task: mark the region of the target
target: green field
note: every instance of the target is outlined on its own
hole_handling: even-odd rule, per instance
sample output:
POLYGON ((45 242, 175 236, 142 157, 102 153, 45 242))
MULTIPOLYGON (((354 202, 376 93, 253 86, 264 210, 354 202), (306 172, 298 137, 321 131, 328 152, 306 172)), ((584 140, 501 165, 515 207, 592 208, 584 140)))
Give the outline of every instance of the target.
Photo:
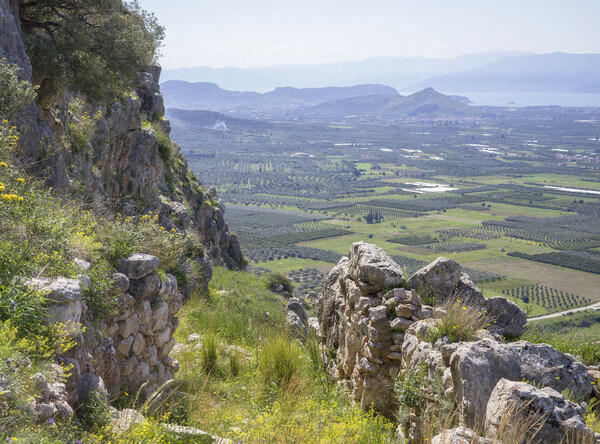
MULTIPOLYGON (((325 273, 350 249, 352 242, 365 241, 379 245, 411 272, 440 256, 452 257, 465 269, 488 296, 507 296, 528 310, 530 316, 567 310, 600 299, 600 196, 550 189, 546 185, 600 191, 600 156, 594 138, 599 128, 576 125, 568 111, 543 109, 512 112, 497 110, 495 117, 483 121, 423 122, 407 121, 390 125, 357 120, 350 123, 326 120, 263 122, 264 126, 216 136, 188 127, 174 128, 173 135, 180 140, 193 170, 204 182, 216 184, 227 207, 226 218, 241 240, 242 247, 256 272, 274 271, 298 277, 298 273, 306 273, 297 287, 299 292, 321 285, 321 277, 310 284, 307 269, 325 273), (536 299, 520 292, 538 286, 550 289, 546 300, 536 299), (565 160, 552 149, 568 150, 574 156, 565 160), (501 155, 480 151, 485 146, 496 148, 501 155), (447 187, 446 192, 440 192, 427 183, 447 187), (538 146, 529 146, 528 140, 540 140, 538 146), (314 156, 294 157, 298 151, 314 156), (185 144, 193 138, 194 148, 185 144), (405 244, 397 240, 404 238, 411 240, 405 244)), ((577 110, 578 120, 592 116, 591 110, 577 110)))

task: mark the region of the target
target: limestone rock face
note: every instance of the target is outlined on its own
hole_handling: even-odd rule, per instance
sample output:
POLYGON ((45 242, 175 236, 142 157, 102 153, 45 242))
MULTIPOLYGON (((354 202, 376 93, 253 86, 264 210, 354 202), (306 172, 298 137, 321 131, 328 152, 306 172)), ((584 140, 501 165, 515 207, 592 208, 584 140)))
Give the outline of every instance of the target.
POLYGON ((331 351, 338 349, 339 345, 340 329, 340 316, 339 309, 342 304, 344 299, 342 293, 341 282, 341 278, 347 276, 349 265, 349 259, 344 256, 330 272, 327 277, 323 288, 322 295, 317 306, 317 313, 325 347, 331 351))
MULTIPOLYGON (((170 132, 169 122, 164 119, 165 108, 159 85, 161 67, 155 64, 138 76, 134 95, 126 95, 111 103, 109 98, 101 105, 86 109, 89 115, 101 114, 96 126, 96 133, 87 144, 86 150, 63 149, 49 155, 45 148, 65 139, 65 125, 70 120, 68 103, 74 98, 68 90, 58 94, 48 94, 43 88, 38 91, 38 102, 26 107, 13 119, 20 133, 19 150, 20 160, 26 165, 35 165, 35 174, 42 176, 57 193, 68 193, 76 182, 80 186, 84 199, 101 205, 105 203, 114 204, 133 214, 137 209, 129 200, 133 195, 148 203, 145 212, 152 211, 160 216, 158 221, 167 229, 198 231, 203 236, 207 256, 217 264, 236 269, 243 265, 243 257, 238 240, 229 230, 224 218, 224 208, 215 193, 205 193, 197 180, 188 170, 188 166, 177 145, 172 144, 170 156, 161 153, 158 131, 168 136, 170 132), (142 127, 142 119, 152 123, 151 128, 142 127)), ((20 27, 18 0, 5 0, 0 3, 0 57, 20 67, 22 79, 32 81, 32 66, 24 46, 20 27)))
POLYGON ((409 278, 408 283, 409 287, 420 292, 431 292, 438 298, 442 300, 446 299, 454 292, 461 277, 460 266, 452 259, 441 257, 416 272, 409 278))
POLYGON ((484 339, 473 343, 461 343, 450 357, 450 366, 457 405, 466 426, 473 427, 484 423, 486 407, 496 384, 502 379, 517 381, 525 380, 545 387, 549 387, 561 392, 568 388, 572 390, 579 400, 584 401, 592 391, 593 381, 585 366, 572 356, 561 352, 546 344, 532 344, 525 341, 504 344, 488 339, 484 339))
POLYGON ((537 444, 557 444, 565 442, 568 436, 574 442, 598 442, 595 438, 595 434, 587 425, 583 417, 583 412, 580 406, 568 400, 554 389, 547 387, 539 389, 527 383, 501 379, 496 385, 490 397, 487 407, 485 420, 488 436, 496 435, 502 423, 507 424, 509 431, 517 424, 531 422, 532 424, 525 433, 525 441, 537 444), (505 421, 508 416, 511 421, 505 421))

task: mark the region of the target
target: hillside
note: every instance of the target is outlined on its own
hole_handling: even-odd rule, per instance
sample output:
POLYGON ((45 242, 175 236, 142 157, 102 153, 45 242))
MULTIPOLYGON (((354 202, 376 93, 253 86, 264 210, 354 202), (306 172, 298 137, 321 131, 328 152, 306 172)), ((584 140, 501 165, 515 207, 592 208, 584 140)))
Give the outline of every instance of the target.
POLYGON ((476 117, 481 115, 480 110, 465 103, 463 98, 457 98, 444 95, 437 92, 430 87, 409 96, 379 96, 375 95, 325 102, 305 110, 305 114, 335 117, 344 117, 352 115, 360 117, 376 117, 388 119, 409 118, 443 118, 476 117))
POLYGON ((600 93, 600 54, 568 54, 558 52, 550 54, 526 55, 503 58, 497 61, 475 69, 435 76, 407 87, 410 90, 432 87, 438 90, 446 92, 557 92, 586 93, 600 93))
POLYGON ((162 84, 162 89, 165 96, 165 102, 168 107, 186 109, 204 109, 223 112, 232 111, 242 111, 246 112, 271 110, 275 109, 286 110, 313 105, 330 100, 342 99, 374 94, 392 96, 398 96, 397 91, 390 87, 379 85, 361 85, 346 87, 305 88, 301 89, 289 87, 279 87, 267 93, 244 92, 224 90, 214 83, 191 83, 180 81, 169 81, 162 84))

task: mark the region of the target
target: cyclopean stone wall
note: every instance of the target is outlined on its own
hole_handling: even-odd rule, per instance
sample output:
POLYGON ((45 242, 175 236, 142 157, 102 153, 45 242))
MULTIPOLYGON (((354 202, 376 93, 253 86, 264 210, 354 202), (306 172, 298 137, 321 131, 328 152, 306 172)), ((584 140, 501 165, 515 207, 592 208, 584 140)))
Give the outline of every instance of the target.
MULTIPOLYGON (((49 322, 65 324, 68 334, 78 343, 75 347, 58 357, 58 361, 64 365, 71 365, 70 375, 65 384, 66 395, 57 398, 62 402, 66 399, 71 406, 76 406, 92 380, 95 386, 112 395, 125 391, 134 395, 142 388, 142 396, 149 395, 165 382, 173 378, 179 367, 177 360, 168 356, 175 344, 173 336, 178 324, 177 315, 183 304, 183 296, 179 290, 174 276, 168 274, 162 279, 158 276, 159 259, 153 256, 144 254, 135 254, 119 261, 118 272, 114 274, 115 284, 121 294, 118 312, 100 324, 89 319, 83 293, 90 280, 84 274, 77 279, 36 279, 29 281, 29 285, 47 293, 49 322)), ((53 410, 45 407, 44 420, 53 416, 47 414, 53 410)), ((86 264, 80 260, 85 274, 86 264)))
POLYGON ((362 242, 353 244, 348 257, 340 260, 327 277, 317 309, 323 344, 329 357, 328 370, 331 376, 341 382, 364 409, 372 408, 387 415, 393 416, 396 402, 392 383, 401 369, 406 331, 417 321, 441 317, 446 313, 443 308, 423 305, 419 293, 424 291, 440 300, 450 297, 460 295, 466 303, 482 307, 498 320, 492 327, 497 334, 517 336, 523 333, 526 320, 524 312, 515 304, 503 298, 491 298, 486 300, 467 275, 460 272, 460 266, 451 259, 439 258, 410 277, 405 277, 402 268, 397 264, 380 247, 362 242))

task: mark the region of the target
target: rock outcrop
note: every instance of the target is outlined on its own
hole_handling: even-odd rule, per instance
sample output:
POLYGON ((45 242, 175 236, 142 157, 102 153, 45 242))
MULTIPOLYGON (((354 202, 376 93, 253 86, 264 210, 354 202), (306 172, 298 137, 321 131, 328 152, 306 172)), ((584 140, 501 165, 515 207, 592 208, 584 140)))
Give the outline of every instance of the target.
MULTIPOLYGON (((89 116, 98 116, 94 134, 76 147, 69 141, 67 122, 77 122, 82 117, 73 114, 68 104, 78 98, 66 91, 51 100, 27 106, 13 119, 20 132, 19 156, 24 165, 36 169, 31 172, 45 178, 57 193, 66 194, 75 191, 90 204, 105 208, 118 209, 128 214, 153 212, 160 215, 160 222, 168 230, 172 229, 198 232, 203 241, 207 255, 214 263, 238 269, 244 262, 237 238, 231 233, 223 217, 225 209, 213 189, 205 189, 195 178, 176 144, 168 141, 170 126, 164 118, 164 105, 159 86, 161 67, 153 66, 140 74, 135 91, 105 105, 84 107, 89 116), (61 149, 49 148, 61 144, 61 149)), ((19 7, 17 0, 1 0, 0 5, 0 57, 19 67, 22 79, 32 81, 31 63, 25 51, 18 14, 19 7)))
MULTIPOLYGON (((440 258, 414 274, 405 282, 401 269, 378 247, 360 242, 353 244, 348 258, 342 258, 328 276, 317 308, 322 342, 329 358, 328 368, 330 376, 337 379, 365 409, 371 408, 392 417, 398 404, 392 383, 397 377, 425 370, 425 380, 442 388, 441 399, 423 402, 452 403, 462 427, 446 431, 434 438, 434 442, 460 442, 466 438, 469 442, 492 443, 508 405, 518 401, 541 413, 543 431, 540 442, 556 442, 552 436, 564 437, 572 431, 591 433, 584 425, 580 408, 576 404, 567 402, 560 393, 568 390, 575 401, 583 402, 593 393, 594 379, 586 367, 572 356, 561 352, 546 344, 533 344, 525 341, 505 342, 502 337, 517 337, 525 331, 526 315, 517 305, 503 298, 486 298, 453 260, 440 258), (452 307, 429 306, 422 304, 419 291, 436 300, 448 300, 467 313, 489 316, 473 333, 471 342, 452 342, 450 336, 439 337, 443 317, 453 316, 452 307), (529 385, 509 385, 524 380, 544 388, 542 392, 529 385)), ((409 416, 414 422, 401 434, 410 441, 424 436, 418 413, 411 411, 409 416)), ((429 406, 422 405, 421 412, 429 406)))
POLYGON ((501 434, 507 436, 512 435, 514 439, 519 438, 524 442, 535 444, 559 444, 565 442, 565 436, 572 442, 598 442, 596 435, 588 426, 583 417, 583 411, 580 406, 568 400, 554 389, 547 387, 539 389, 527 383, 501 379, 496 385, 487 405, 486 418, 486 428, 488 435, 498 435, 500 427, 505 429, 501 434))
POLYGON ((450 368, 456 401, 465 424, 471 427, 484 424, 486 408, 492 392, 500 380, 520 381, 525 380, 544 387, 549 387, 560 392, 569 389, 579 401, 583 401, 591 394, 593 381, 585 366, 572 356, 561 352, 546 344, 534 344, 524 341, 503 344, 489 339, 485 339, 472 343, 460 343, 450 357, 450 368))

